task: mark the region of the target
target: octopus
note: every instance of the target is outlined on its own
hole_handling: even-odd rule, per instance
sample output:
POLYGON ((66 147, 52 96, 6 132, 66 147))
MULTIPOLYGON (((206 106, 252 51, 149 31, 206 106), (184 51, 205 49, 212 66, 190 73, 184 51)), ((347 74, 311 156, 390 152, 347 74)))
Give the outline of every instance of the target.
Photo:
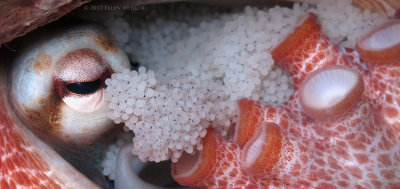
POLYGON ((172 175, 180 184, 202 188, 400 188, 400 178, 400 99, 398 95, 400 91, 400 73, 399 38, 394 36, 400 32, 400 20, 393 21, 369 33, 357 43, 356 49, 341 49, 324 35, 315 15, 311 13, 299 19, 297 28, 271 53, 276 63, 290 72, 294 79, 294 93, 288 102, 282 107, 275 107, 243 98, 237 102, 240 110, 240 121, 237 125, 231 140, 224 139, 215 131, 211 129, 203 140, 204 149, 194 156, 187 155, 172 165, 172 175))
POLYGON ((92 23, 73 25, 68 28, 39 31, 28 36, 36 39, 19 52, 11 66, 1 65, 2 73, 0 108, 0 188, 16 188, 20 187, 33 188, 101 188, 111 188, 112 186, 101 173, 100 164, 102 153, 118 130, 114 123, 106 117, 107 105, 103 97, 105 87, 104 80, 112 74, 130 66, 127 56, 111 39, 101 26, 92 23), (49 32, 49 35, 41 35, 41 32, 49 32))
MULTIPOLYGON (((272 53, 275 62, 291 73, 294 79, 294 94, 284 106, 274 107, 243 98, 237 102, 240 112, 240 121, 232 130, 232 138, 224 138, 211 128, 203 139, 203 150, 192 155, 186 154, 176 163, 172 163, 172 176, 181 185, 203 188, 400 188, 400 102, 400 82, 397 78, 400 74, 400 40, 397 35, 400 31, 400 21, 393 21, 371 32, 358 42, 356 49, 341 49, 327 38, 322 32, 316 16, 311 13, 300 19, 296 28, 272 53)), ((0 188, 113 188, 102 176, 98 166, 101 153, 118 130, 114 123, 106 117, 106 104, 103 98, 104 80, 114 73, 130 67, 128 58, 100 26, 90 24, 68 28, 38 39, 21 52, 12 66, 6 65, 5 52, 1 51, 0 82, 0 188), (57 45, 61 41, 69 41, 73 46, 57 45)), ((130 160, 129 148, 123 148, 118 166, 127 166, 130 160)), ((119 178, 137 180, 138 176, 129 172, 117 172, 119 178)), ((120 185, 119 188, 128 187, 154 188, 154 186, 139 181, 141 185, 120 185)))

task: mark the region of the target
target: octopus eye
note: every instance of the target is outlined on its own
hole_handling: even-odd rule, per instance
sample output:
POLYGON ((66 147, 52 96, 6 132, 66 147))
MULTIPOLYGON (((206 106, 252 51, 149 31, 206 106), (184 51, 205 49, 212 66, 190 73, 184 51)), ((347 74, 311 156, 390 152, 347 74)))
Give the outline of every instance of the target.
POLYGON ((105 81, 114 72, 118 72, 130 68, 127 56, 109 37, 98 25, 86 25, 82 26, 72 27, 67 30, 57 31, 53 34, 28 45, 16 58, 12 68, 10 83, 11 88, 10 98, 18 116, 41 137, 54 144, 91 144, 113 128, 113 122, 106 117, 107 108, 104 97, 105 81))
POLYGON ((327 66, 313 72, 307 76, 301 84, 300 89, 300 102, 302 105, 305 112, 311 117, 317 119, 325 119, 334 118, 343 115, 352 109, 358 102, 363 93, 363 81, 358 72, 344 66, 333 65, 335 66, 327 66))
POLYGON ((95 49, 83 48, 68 53, 57 62, 53 74, 53 84, 58 94, 66 104, 77 111, 84 112, 92 112, 96 110, 103 101, 103 90, 105 86, 105 79, 110 77, 111 73, 111 70, 106 60, 95 49))
POLYGON ((80 94, 83 95, 92 93, 98 90, 101 84, 101 80, 99 79, 94 81, 88 82, 79 82, 67 84, 66 87, 69 91, 76 94, 80 94))

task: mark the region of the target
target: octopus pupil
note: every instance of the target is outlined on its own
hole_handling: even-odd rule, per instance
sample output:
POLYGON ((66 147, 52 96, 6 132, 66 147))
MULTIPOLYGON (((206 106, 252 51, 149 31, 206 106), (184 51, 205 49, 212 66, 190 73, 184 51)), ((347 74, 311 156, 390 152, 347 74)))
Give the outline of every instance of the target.
POLYGON ((85 95, 83 94, 89 94, 94 92, 99 88, 101 84, 101 80, 99 79, 94 81, 88 82, 81 82, 71 83, 66 85, 66 88, 73 93, 85 95))

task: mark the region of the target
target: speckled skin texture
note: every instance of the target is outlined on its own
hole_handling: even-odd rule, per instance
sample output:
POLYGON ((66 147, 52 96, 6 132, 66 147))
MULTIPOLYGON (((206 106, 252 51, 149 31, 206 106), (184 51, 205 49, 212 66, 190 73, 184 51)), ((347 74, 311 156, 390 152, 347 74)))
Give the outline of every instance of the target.
POLYGON ((46 188, 50 189, 65 188, 99 188, 96 184, 92 183, 88 178, 80 173, 51 149, 42 142, 21 124, 15 116, 15 114, 10 111, 10 107, 6 105, 6 99, 4 90, 5 88, 3 84, 0 84, 1 88, 0 103, 0 168, 0 188, 4 189, 25 188, 46 188))
POLYGON ((287 103, 281 107, 275 107, 244 99, 238 101, 240 112, 240 122, 237 126, 233 141, 225 140, 214 131, 210 129, 204 140, 204 148, 201 154, 203 161, 201 165, 208 169, 198 170, 191 175, 186 177, 173 176, 182 184, 203 188, 359 188, 400 188, 400 113, 400 99, 399 95, 400 81, 400 62, 394 63, 381 63, 369 62, 368 53, 360 57, 356 51, 349 49, 341 49, 330 41, 321 31, 316 16, 309 14, 299 20, 299 25, 272 53, 275 62, 290 72, 294 79, 294 94, 287 103), (316 70, 329 65, 342 65, 358 71, 364 81, 364 90, 362 94, 354 104, 344 109, 342 114, 332 119, 315 119, 310 117, 303 111, 299 98, 299 86, 306 76, 316 70), (244 165, 243 157, 247 154, 246 147, 256 139, 265 136, 263 149, 252 166, 244 165), (212 150, 216 153, 207 153, 212 150))
POLYGON ((22 186, 44 188, 61 188, 61 187, 56 179, 51 179, 52 175, 50 172, 50 167, 40 156, 37 152, 29 150, 30 146, 27 140, 23 138, 15 128, 11 128, 7 126, 14 125, 8 116, 4 106, 4 102, 0 100, 0 106, 2 110, 0 114, 0 138, 1 136, 0 144, 1 147, 0 152, 1 161, 0 168, 1 173, 0 180, 0 188, 15 188, 18 186, 22 186))
POLYGON ((10 61, 6 58, 4 51, 0 51, 0 189, 28 188, 46 188, 50 189, 65 188, 100 188, 66 161, 51 148, 34 135, 18 118, 10 104, 8 93, 7 81, 6 64, 10 61))

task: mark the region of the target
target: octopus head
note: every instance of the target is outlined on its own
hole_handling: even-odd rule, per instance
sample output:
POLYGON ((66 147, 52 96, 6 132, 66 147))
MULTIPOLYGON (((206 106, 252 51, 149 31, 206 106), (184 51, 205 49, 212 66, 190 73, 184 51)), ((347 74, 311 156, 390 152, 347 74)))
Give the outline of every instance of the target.
POLYGON ((91 144, 113 128, 114 123, 106 117, 106 104, 104 98, 105 79, 113 73, 129 67, 128 57, 110 39, 100 26, 93 25, 87 26, 78 26, 57 32, 48 36, 46 40, 38 40, 20 53, 12 67, 10 83, 11 87, 9 94, 18 116, 40 136, 55 144, 65 144, 84 145, 91 144))

